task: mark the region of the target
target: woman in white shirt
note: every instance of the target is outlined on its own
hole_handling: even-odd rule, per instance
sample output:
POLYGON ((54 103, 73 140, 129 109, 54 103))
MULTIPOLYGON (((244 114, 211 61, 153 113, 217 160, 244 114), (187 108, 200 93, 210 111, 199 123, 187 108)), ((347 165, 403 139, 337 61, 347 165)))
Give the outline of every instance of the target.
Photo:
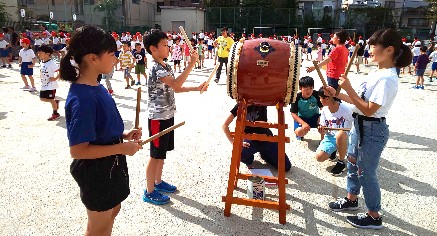
MULTIPOLYGON (((411 63, 412 56, 408 46, 404 45, 398 32, 391 29, 376 31, 369 40, 371 60, 378 64, 378 68, 368 74, 366 81, 361 84, 357 93, 352 87, 348 78, 344 74, 340 78, 339 84, 347 94, 338 94, 338 98, 355 106, 354 121, 350 134, 348 152, 347 196, 329 204, 332 211, 358 210, 358 196, 362 187, 367 213, 347 217, 347 221, 355 227, 378 229, 382 228, 382 219, 379 214, 381 207, 381 193, 376 173, 379 165, 381 154, 389 138, 389 132, 385 117, 392 105, 398 90, 398 77, 395 68, 403 68, 411 63)), ((334 96, 335 90, 328 86, 327 90, 334 96)))

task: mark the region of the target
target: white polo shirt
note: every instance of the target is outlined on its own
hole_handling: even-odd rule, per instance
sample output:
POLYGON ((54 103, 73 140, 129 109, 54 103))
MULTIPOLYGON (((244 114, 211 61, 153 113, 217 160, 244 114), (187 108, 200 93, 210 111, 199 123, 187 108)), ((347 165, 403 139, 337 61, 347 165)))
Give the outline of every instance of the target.
POLYGON ((32 62, 32 59, 35 58, 35 55, 33 50, 31 49, 26 49, 22 48, 19 53, 20 58, 21 56, 22 62, 32 62))
POLYGON ((9 43, 5 40, 0 40, 0 49, 5 49, 9 43))

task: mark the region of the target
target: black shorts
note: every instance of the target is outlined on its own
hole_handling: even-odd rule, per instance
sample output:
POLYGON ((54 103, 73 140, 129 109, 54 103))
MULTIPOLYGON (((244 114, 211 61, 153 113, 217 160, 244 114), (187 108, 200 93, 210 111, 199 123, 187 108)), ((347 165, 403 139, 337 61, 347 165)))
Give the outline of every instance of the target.
POLYGON ((70 172, 80 188, 80 196, 83 203, 88 210, 95 211, 106 211, 115 207, 128 197, 130 193, 129 184, 129 175, 125 155, 115 155, 97 159, 74 159, 70 167, 70 172))
POLYGON ((174 60, 173 63, 174 61, 174 65, 180 65, 180 60, 174 60))
POLYGON ((40 98, 47 99, 53 99, 55 98, 56 90, 56 89, 52 90, 41 90, 40 93, 40 98))
MULTIPOLYGON (((150 142, 150 156, 155 159, 166 159, 166 155, 167 151, 171 151, 174 150, 174 131, 172 131, 150 142)), ((149 137, 160 132, 174 125, 174 117, 166 120, 154 120, 148 119, 149 137)))

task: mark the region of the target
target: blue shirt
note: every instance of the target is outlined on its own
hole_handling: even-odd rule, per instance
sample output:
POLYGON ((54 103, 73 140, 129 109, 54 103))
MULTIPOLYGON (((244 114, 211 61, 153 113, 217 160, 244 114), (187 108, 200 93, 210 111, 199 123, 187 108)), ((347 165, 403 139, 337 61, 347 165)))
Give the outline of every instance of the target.
POLYGON ((67 133, 69 141, 69 145, 73 146, 81 143, 88 142, 96 145, 109 143, 118 139, 122 136, 124 129, 123 121, 113 99, 102 85, 94 86, 72 83, 70 87, 65 106, 67 133))

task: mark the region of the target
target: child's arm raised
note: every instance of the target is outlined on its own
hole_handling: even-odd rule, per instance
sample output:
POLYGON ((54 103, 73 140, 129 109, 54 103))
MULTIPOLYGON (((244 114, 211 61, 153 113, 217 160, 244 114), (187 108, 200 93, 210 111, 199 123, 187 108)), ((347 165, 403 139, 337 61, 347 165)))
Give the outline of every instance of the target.
POLYGON ((191 52, 191 60, 188 65, 186 70, 175 79, 172 78, 174 77, 169 76, 161 78, 159 79, 163 82, 169 86, 176 92, 177 92, 200 91, 203 86, 204 83, 197 87, 184 87, 183 85, 192 69, 193 69, 198 58, 198 53, 194 50, 192 51, 191 52))

